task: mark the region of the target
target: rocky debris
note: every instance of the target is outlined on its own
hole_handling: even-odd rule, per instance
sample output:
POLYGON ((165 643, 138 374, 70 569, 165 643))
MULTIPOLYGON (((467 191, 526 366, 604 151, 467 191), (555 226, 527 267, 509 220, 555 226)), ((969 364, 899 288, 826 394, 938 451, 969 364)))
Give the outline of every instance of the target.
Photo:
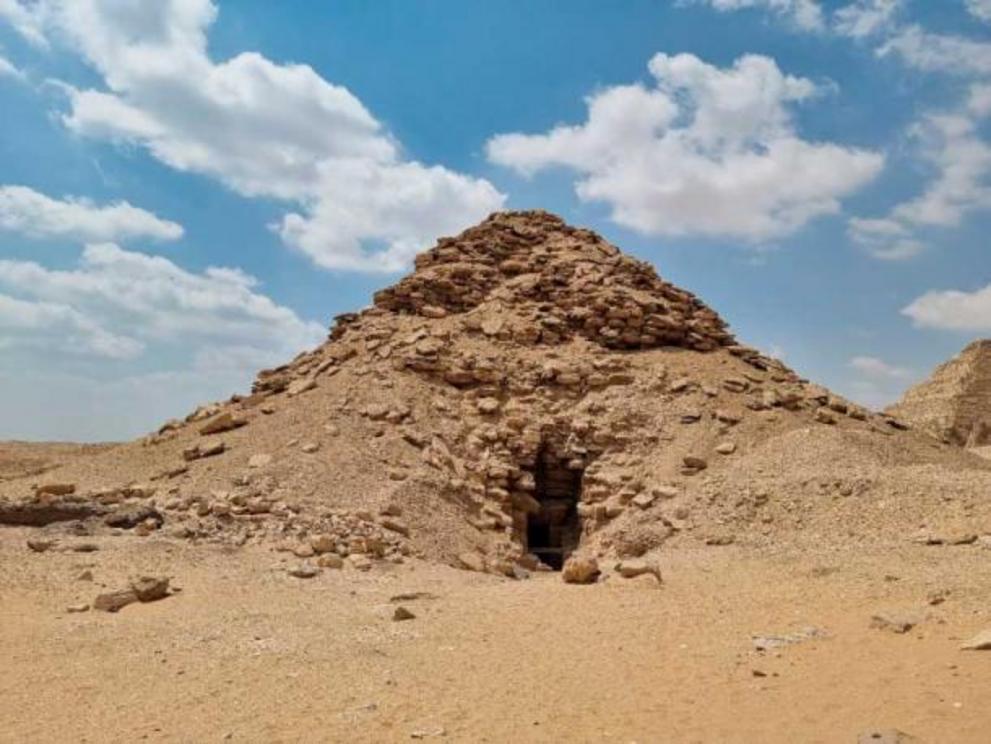
POLYGON ((982 651, 991 650, 991 629, 987 629, 979 633, 961 645, 961 650, 980 650, 982 651))
POLYGON ((327 554, 321 555, 317 558, 317 564, 320 568, 335 569, 341 569, 344 565, 344 560, 338 555, 331 553, 327 554))
POLYGON ((132 581, 129 588, 105 593, 98 595, 92 605, 95 610, 107 612, 116 612, 131 604, 139 602, 153 602, 169 596, 169 588, 170 580, 166 577, 143 576, 132 581))
POLYGON ((212 435, 222 433, 236 429, 247 424, 246 420, 237 416, 230 412, 224 412, 210 420, 205 424, 199 428, 199 433, 204 436, 212 435))
POLYGON ((565 583, 578 584, 591 584, 596 582, 600 574, 600 571, 597 560, 593 557, 589 557, 574 555, 565 561, 562 571, 562 578, 565 583))
POLYGON ((77 603, 70 605, 66 608, 66 612, 73 614, 84 613, 90 610, 90 603, 77 603))
POLYGON ((883 630, 897 634, 904 634, 926 619, 926 612, 918 610, 886 610, 874 614, 871 619, 870 626, 875 629, 883 630))
POLYGON ((481 572, 485 570, 485 563, 483 558, 476 553, 464 552, 457 555, 457 560, 461 567, 472 571, 481 572))
POLYGON ((415 619, 416 615, 411 611, 402 605, 398 605, 395 609, 392 617, 393 621, 405 621, 415 619))
POLYGON ((57 541, 52 539, 44 539, 34 538, 32 539, 28 539, 26 543, 28 548, 34 552, 43 553, 41 552, 46 552, 57 545, 57 541))

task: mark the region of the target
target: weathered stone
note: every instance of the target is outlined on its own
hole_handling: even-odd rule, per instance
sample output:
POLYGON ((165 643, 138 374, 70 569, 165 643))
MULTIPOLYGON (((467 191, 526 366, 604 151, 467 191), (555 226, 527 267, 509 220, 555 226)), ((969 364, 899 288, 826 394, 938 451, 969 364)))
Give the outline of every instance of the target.
POLYGON ((130 504, 119 507, 105 517, 104 522, 111 527, 131 529, 148 520, 152 520, 156 526, 160 526, 165 518, 152 506, 145 504, 130 504))
POLYGON ((317 387, 316 379, 308 377, 294 380, 288 385, 287 394, 290 397, 294 397, 314 389, 317 387))
POLYGON ((328 553, 319 556, 317 560, 317 564, 320 568, 339 569, 343 568, 344 562, 340 556, 333 553, 328 553))
POLYGON ((961 645, 961 650, 974 650, 987 651, 991 650, 991 629, 987 629, 979 633, 961 645))
POLYGON ((136 579, 131 582, 131 589, 139 601, 144 602, 153 602, 164 598, 169 595, 170 578, 166 577, 143 576, 136 579))
POLYGON ((458 562, 460 563, 461 567, 472 571, 481 572, 485 570, 485 566, 483 558, 479 554, 471 552, 462 552, 457 557, 458 562))
POLYGON ((393 613, 392 621, 405 621, 415 619, 416 615, 404 606, 401 605, 396 607, 393 613))
POLYGON ((312 564, 306 562, 290 567, 287 572, 293 577, 303 579, 307 579, 315 577, 320 573, 320 569, 312 564))
POLYGON ((715 449, 718 454, 725 455, 730 455, 736 452, 737 447, 735 443, 731 442, 724 442, 719 444, 715 449))
POLYGON ((51 539, 32 538, 27 540, 27 547, 31 550, 39 553, 48 551, 56 545, 58 541, 51 539))
POLYGON ((643 560, 625 560, 616 564, 615 569, 622 577, 629 579, 648 574, 653 575, 659 583, 663 581, 660 569, 654 562, 643 560))
POLYGON ((600 571, 597 560, 593 557, 586 557, 577 555, 573 555, 565 562, 562 572, 562 578, 564 582, 575 584, 588 584, 595 583, 600 573, 600 571))
POLYGON ((924 612, 913 610, 908 611, 881 611, 872 615, 870 626, 876 629, 883 630, 898 634, 906 633, 926 618, 924 612))
POLYGON ((53 483, 41 484, 35 488, 35 494, 39 496, 45 495, 58 496, 70 495, 75 493, 77 486, 73 483, 53 483))
POLYGON ((273 458, 270 454, 260 453, 251 456, 248 461, 248 468, 258 469, 263 468, 271 464, 273 458))
POLYGON ((131 589, 125 589, 101 594, 97 596, 93 603, 93 609, 106 612, 116 612, 130 604, 135 603, 139 601, 137 594, 131 589))

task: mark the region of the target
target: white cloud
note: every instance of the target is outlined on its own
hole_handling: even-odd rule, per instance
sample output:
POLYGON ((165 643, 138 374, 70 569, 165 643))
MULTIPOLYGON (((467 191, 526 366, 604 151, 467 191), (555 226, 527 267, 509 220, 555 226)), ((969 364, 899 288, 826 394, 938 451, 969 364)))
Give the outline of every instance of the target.
POLYGON ((718 11, 726 12, 747 9, 763 9, 784 17, 803 30, 820 30, 824 28, 825 24, 823 11, 817 0, 695 0, 695 2, 709 5, 718 11))
POLYGON ((909 378, 913 374, 910 370, 890 364, 879 358, 871 356, 857 356, 850 359, 849 366, 853 369, 871 378, 897 380, 909 378))
POLYGON ((81 135, 142 146, 156 158, 174 168, 212 176, 244 196, 277 198, 293 205, 276 228, 284 240, 324 267, 367 270, 394 270, 407 264, 413 254, 438 236, 464 228, 502 206, 505 198, 490 183, 439 167, 427 167, 404 156, 398 143, 348 89, 328 82, 306 64, 277 64, 252 51, 218 63, 208 56, 206 31, 218 13, 211 0, 171 0, 130 6, 113 0, 52 0, 47 21, 78 49, 104 79, 107 90, 68 90, 70 107, 64 124, 81 135))
POLYGON ((905 259, 918 254, 925 247, 916 234, 920 227, 957 227, 970 212, 991 209, 991 146, 981 138, 978 130, 983 120, 991 114, 991 84, 974 84, 966 101, 956 112, 927 115, 913 128, 912 133, 919 143, 922 158, 932 166, 936 174, 922 194, 893 208, 887 217, 876 219, 853 218, 849 224, 851 236, 877 257, 888 259, 905 259))
POLYGON ((783 74, 772 59, 754 54, 739 58, 731 68, 716 68, 687 53, 675 56, 658 54, 648 64, 656 86, 629 85, 609 88, 588 98, 588 120, 580 126, 561 125, 542 135, 504 134, 491 139, 487 146, 489 160, 528 175, 558 165, 580 173, 576 188, 579 199, 609 203, 614 221, 645 234, 732 236, 761 241, 790 233, 817 216, 838 213, 841 199, 870 181, 882 169, 883 156, 865 150, 800 139, 786 107, 817 95, 816 86, 809 80, 783 74))
POLYGON ((970 13, 976 18, 983 21, 991 22, 991 0, 966 0, 967 8, 970 13))
POLYGON ((0 0, 0 21, 6 21, 19 34, 30 43, 39 47, 47 47, 47 41, 44 34, 44 21, 47 10, 47 0, 0 0))
POLYGON ((986 333, 991 331, 991 284, 971 292, 952 290, 926 292, 902 310, 903 314, 912 319, 913 323, 919 327, 953 331, 986 333))
POLYGON ((0 78, 7 77, 12 77, 18 79, 23 79, 23 73, 7 59, 0 54, 0 78))
POLYGON ((859 0, 837 10, 834 15, 833 22, 833 28, 839 34, 855 38, 865 38, 885 31, 890 27, 895 16, 904 4, 904 0, 859 0))
POLYGON ((977 41, 959 36, 930 33, 916 24, 898 30, 876 51, 879 56, 897 55, 907 64, 917 69, 928 72, 939 72, 960 75, 991 75, 991 43, 977 41))
POLYGON ((63 351, 112 358, 132 358, 169 344, 177 344, 187 353, 218 347, 250 348, 271 361, 280 360, 320 341, 325 332, 318 324, 305 322, 292 311, 257 292, 257 280, 236 269, 209 268, 200 274, 190 273, 165 258, 127 251, 112 244, 87 245, 78 266, 68 270, 51 270, 29 261, 0 260, 0 323, 6 343, 39 348, 48 360, 63 351), (73 343, 68 348, 61 343, 67 328, 73 333, 73 343))
POLYGON ((81 242, 94 241, 124 241, 135 238, 149 238, 159 240, 175 240, 183 236, 183 227, 177 223, 162 219, 147 211, 133 206, 125 201, 99 207, 86 199, 69 197, 63 200, 57 200, 24 186, 0 185, 0 230, 12 231, 33 238, 66 238, 81 242))

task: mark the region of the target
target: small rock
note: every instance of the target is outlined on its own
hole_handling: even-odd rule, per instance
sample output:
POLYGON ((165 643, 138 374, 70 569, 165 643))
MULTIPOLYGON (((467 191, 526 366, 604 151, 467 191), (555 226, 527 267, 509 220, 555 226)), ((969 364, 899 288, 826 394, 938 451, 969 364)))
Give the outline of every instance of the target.
POLYGON ((485 567, 484 560, 479 554, 471 552, 462 552, 456 558, 463 568, 473 571, 480 572, 484 571, 485 567))
POLYGON ((415 619, 416 615, 405 607, 401 605, 395 608, 392 619, 395 621, 403 621, 415 619))
POLYGON ((716 448, 716 453, 723 455, 730 455, 736 452, 737 447, 735 443, 731 442, 725 442, 720 444, 716 448))
POLYGON ((500 403, 498 399, 490 397, 485 397, 477 401, 477 409, 484 414, 492 414, 496 412, 500 409, 500 403))
POLYGON ((79 603, 70 605, 65 609, 69 613, 83 613, 89 611, 90 607, 89 603, 79 603))
POLYGON ((320 444, 315 442, 310 442, 305 444, 301 447, 301 451, 307 454, 312 454, 317 452, 320 448, 320 444))
POLYGON ((343 568, 344 562, 342 558, 338 555, 333 553, 329 553, 318 556, 317 564, 320 568, 339 569, 343 568))
POLYGON ((625 560, 615 565, 616 570, 622 577, 630 579, 643 575, 649 574, 654 576, 659 584, 663 582, 662 575, 658 566, 652 562, 641 560, 625 560))
POLYGON ((408 525, 401 519, 393 517, 386 517, 381 519, 381 525, 388 530, 396 532, 404 536, 408 537, 410 533, 408 525))
POLYGON ((34 538, 27 540, 27 547, 31 550, 39 553, 48 551, 58 543, 54 540, 50 540, 34 538))
POLYGON ((688 455, 683 458, 683 464, 686 469, 693 471, 699 471, 707 469, 708 464, 705 459, 695 456, 688 455))
POLYGON ((883 630, 898 634, 902 634, 906 633, 925 619, 924 614, 916 611, 882 611, 872 615, 870 626, 876 629, 883 630))
POLYGON ((332 535, 317 535, 311 539, 310 544, 312 551, 320 555, 329 553, 333 553, 336 549, 336 540, 332 535))
POLYGON ((837 421, 836 417, 832 412, 825 408, 819 408, 815 414, 815 420, 819 423, 830 425, 835 425, 837 421))
POLYGON ((104 593, 97 596, 93 603, 93 609, 112 613, 116 612, 130 604, 135 603, 139 601, 135 592, 130 589, 104 593))
POLYGON ((167 597, 169 593, 169 585, 170 581, 168 577, 143 576, 136 579, 131 582, 131 589, 139 601, 144 602, 153 602, 167 597))
POLYGON ((320 572, 319 568, 309 563, 303 563, 288 569, 288 574, 296 578, 307 579, 317 576, 320 572))
POLYGON ((632 499, 632 503, 642 509, 646 509, 650 507, 655 500, 656 496, 651 493, 640 493, 632 499))
POLYGON ((978 650, 982 651, 991 650, 991 628, 981 632, 960 646, 961 650, 978 650))
POLYGON ((150 518, 159 527, 164 520, 161 514, 154 508, 146 504, 131 504, 119 507, 104 519, 105 524, 111 527, 130 529, 140 525, 150 518))
POLYGON ((600 573, 600 571, 597 561, 594 557, 571 556, 565 563, 562 572, 562 578, 565 583, 578 584, 588 584, 595 583, 600 573))
POLYGON ((204 436, 229 431, 240 427, 246 425, 247 421, 244 419, 236 416, 229 412, 225 412, 215 417, 209 421, 199 429, 199 433, 204 436))
POLYGON ((356 570, 367 571, 371 569, 373 564, 366 556, 360 554, 352 553, 347 559, 356 570))
POLYGON ((290 397, 294 397, 308 391, 315 389, 317 386, 316 380, 312 378, 296 379, 288 386, 287 395, 290 397))
POLYGON ((272 456, 268 454, 255 454, 250 457, 248 461, 248 467, 255 469, 266 467, 272 462, 272 456))
POLYGON ((915 744, 920 740, 897 729, 873 729, 862 733, 858 737, 857 744, 915 744))
POLYGON ((74 494, 77 488, 75 483, 48 483, 36 487, 35 490, 36 495, 43 495, 62 496, 74 494))

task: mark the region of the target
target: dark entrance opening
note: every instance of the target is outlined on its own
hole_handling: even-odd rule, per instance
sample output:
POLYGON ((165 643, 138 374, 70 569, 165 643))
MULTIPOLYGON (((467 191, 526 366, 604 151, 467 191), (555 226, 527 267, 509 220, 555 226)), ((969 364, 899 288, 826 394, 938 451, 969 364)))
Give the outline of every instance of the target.
POLYGON ((569 469, 565 462, 543 447, 537 457, 535 472, 535 497, 540 504, 540 509, 535 513, 530 514, 527 523, 527 546, 529 551, 535 555, 545 564, 555 570, 560 570, 568 556, 578 545, 581 527, 577 509, 582 487, 582 471, 569 469))

